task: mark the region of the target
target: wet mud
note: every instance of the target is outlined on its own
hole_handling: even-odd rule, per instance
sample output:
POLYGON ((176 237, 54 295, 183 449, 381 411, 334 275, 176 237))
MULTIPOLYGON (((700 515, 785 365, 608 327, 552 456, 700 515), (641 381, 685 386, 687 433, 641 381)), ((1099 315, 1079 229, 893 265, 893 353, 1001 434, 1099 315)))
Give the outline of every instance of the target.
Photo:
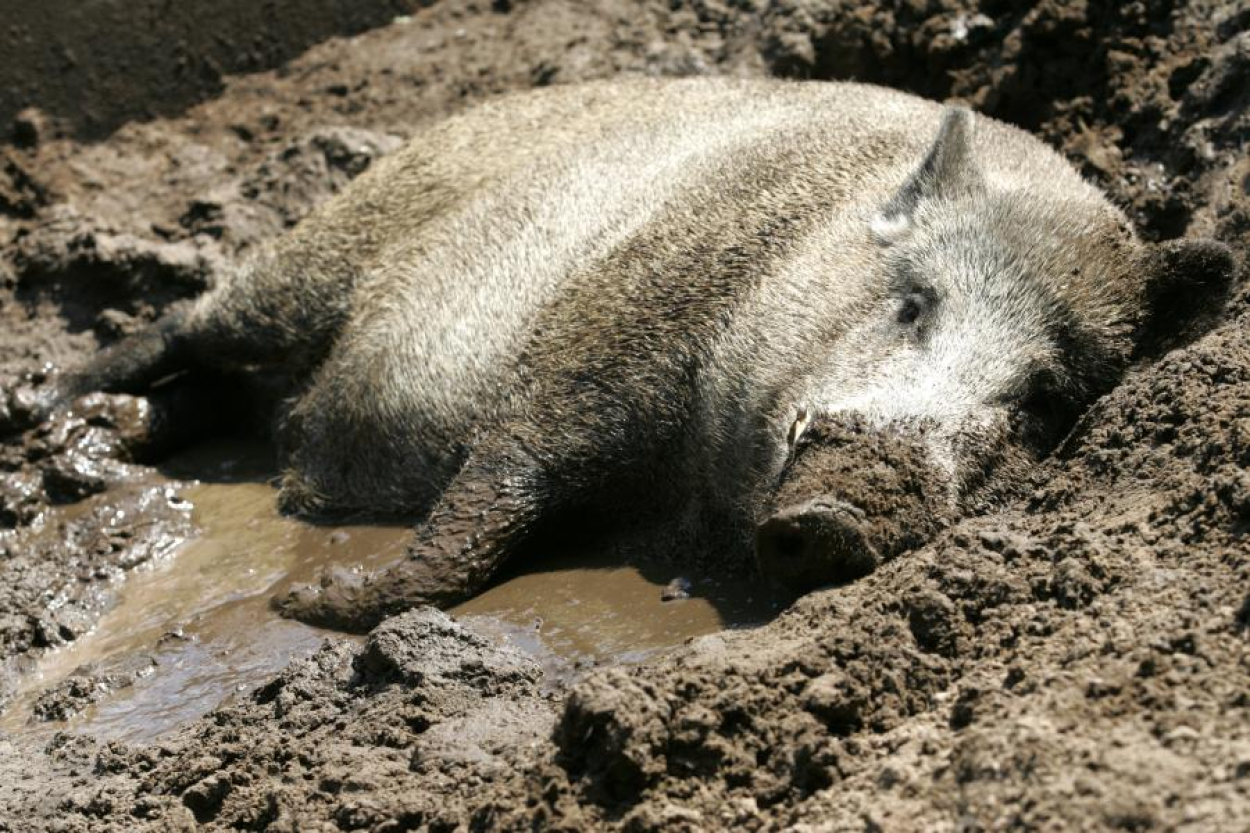
MULTIPOLYGON (((268 682, 276 669, 315 652, 325 639, 342 634, 279 617, 271 602, 275 595, 331 566, 367 574, 403 560, 413 531, 406 525, 316 525, 279 514, 272 448, 262 442, 226 439, 202 445, 164 461, 153 477, 169 477, 170 500, 189 513, 190 527, 176 547, 128 577, 91 630, 29 665, 0 720, 0 730, 32 740, 65 731, 130 742, 153 740, 268 682)), ((701 635, 763 622, 778 610, 774 595, 738 581, 677 577, 685 592, 675 600, 655 578, 681 569, 679 564, 628 564, 611 554, 563 544, 534 554, 485 591, 448 612, 469 629, 531 656, 542 669, 546 687, 563 688, 596 666, 611 663, 636 663, 701 635)))
POLYGON ((0 830, 794 829, 977 829, 1244 830, 1250 822, 1250 299, 1245 272, 1250 212, 1250 9, 1243 2, 970 2, 833 4, 537 0, 498 4, 443 0, 361 36, 330 40, 272 70, 225 78, 219 93, 183 111, 129 121, 87 142, 56 126, 58 102, 18 117, 0 156, 0 418, 0 700, 0 830), (87 354, 198 292, 263 238, 282 231, 422 123, 506 90, 622 74, 756 74, 868 80, 963 102, 1043 136, 1126 208, 1146 238, 1212 236, 1232 246, 1242 269, 1226 310, 1179 341, 1152 346, 1031 475, 1032 488, 931 530, 862 579, 807 595, 760 627, 724 628, 738 602, 682 566, 596 564, 593 554, 557 553, 448 615, 422 609, 388 619, 361 639, 327 634, 269 616, 263 601, 321 558, 384 562, 402 533, 304 526, 278 517, 257 469, 207 475, 231 455, 221 446, 192 473, 126 439, 123 401, 47 430, 18 432, 9 392, 87 354), (232 546, 216 544, 196 508, 225 522, 232 546))

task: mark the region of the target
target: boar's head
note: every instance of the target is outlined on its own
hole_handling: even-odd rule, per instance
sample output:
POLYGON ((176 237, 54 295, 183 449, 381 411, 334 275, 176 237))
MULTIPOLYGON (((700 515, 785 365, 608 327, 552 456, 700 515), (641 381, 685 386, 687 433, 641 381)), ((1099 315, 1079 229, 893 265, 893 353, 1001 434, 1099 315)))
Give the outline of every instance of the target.
POLYGON ((1068 433, 1085 407, 1113 384, 1133 357, 1156 354, 1224 303, 1234 269, 1229 251, 1219 244, 1189 240, 1157 246, 1140 243, 1121 214, 1079 179, 1030 192, 1011 181, 1001 156, 984 170, 976 154, 1001 151, 972 142, 973 117, 967 110, 947 110, 937 137, 922 163, 867 222, 872 273, 849 324, 816 355, 785 421, 789 436, 778 444, 775 489, 762 506, 756 529, 756 557, 765 575, 797 591, 861 576, 882 561, 921 544, 958 514, 985 510, 1001 502, 1068 433))

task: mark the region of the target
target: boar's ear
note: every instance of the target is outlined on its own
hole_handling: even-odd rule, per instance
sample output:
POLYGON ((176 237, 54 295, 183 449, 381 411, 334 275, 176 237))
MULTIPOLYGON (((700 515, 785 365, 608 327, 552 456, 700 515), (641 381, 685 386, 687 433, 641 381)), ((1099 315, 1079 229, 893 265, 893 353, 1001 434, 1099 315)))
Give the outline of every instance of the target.
POLYGON ((1135 354, 1142 357, 1156 355, 1193 339, 1211 327, 1227 301, 1233 288, 1236 265, 1231 248, 1213 240, 1179 239, 1151 246, 1144 257, 1145 286, 1144 309, 1137 333, 1135 354))
POLYGON ((922 162, 900 189, 882 208, 872 221, 871 229, 876 241, 887 245, 905 237, 911 228, 917 207, 926 199, 975 190, 980 184, 980 177, 973 156, 973 113, 964 107, 947 107, 944 112, 938 134, 922 162))

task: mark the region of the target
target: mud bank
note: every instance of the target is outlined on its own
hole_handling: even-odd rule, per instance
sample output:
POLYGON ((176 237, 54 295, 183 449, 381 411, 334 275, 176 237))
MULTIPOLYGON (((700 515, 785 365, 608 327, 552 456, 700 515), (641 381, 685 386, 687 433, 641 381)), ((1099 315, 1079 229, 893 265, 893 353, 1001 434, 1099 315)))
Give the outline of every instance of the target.
POLYGON ((271 69, 331 36, 354 34, 386 23, 419 7, 421 0, 290 0, 280 3, 181 3, 176 8, 157 0, 107 0, 84 4, 48 4, 35 9, 19 0, 3 0, 0 13, 8 24, 0 33, 0 53, 5 54, 4 85, 0 89, 0 124, 13 126, 12 140, 19 145, 37 140, 40 129, 62 131, 81 139, 99 139, 129 120, 177 115, 189 106, 221 92, 226 74, 271 69), (18 114, 34 106, 40 113, 18 114))
MULTIPOLYGON (((1250 300, 1244 271, 1227 311, 1187 343, 1152 346, 1122 384, 1086 413, 1023 499, 955 525, 852 585, 811 594, 765 627, 703 636, 675 655, 591 672, 570 686, 548 683, 535 659, 427 610, 390 619, 360 643, 337 638, 216 711, 152 742, 121 743, 65 734, 40 743, 0 735, 0 829, 589 829, 965 829, 1020 828, 1244 830, 1250 819, 1250 300)), ((7 379, 77 357, 195 293, 265 236, 287 227, 420 123, 502 90, 630 73, 710 72, 872 80, 963 102, 1042 134, 1126 207, 1147 236, 1214 235, 1245 257, 1249 240, 1250 8, 1243 3, 916 2, 892 4, 535 2, 440 2, 384 29, 318 46, 278 70, 228 79, 220 95, 173 118, 126 124, 98 143, 80 143, 44 129, 0 151, 0 371, 7 379)), ((108 410, 60 432, 9 437, 0 456, 0 643, 11 682, 51 649, 78 639, 107 607, 121 576, 163 546, 146 529, 177 539, 188 534, 163 476, 133 461, 108 410)))

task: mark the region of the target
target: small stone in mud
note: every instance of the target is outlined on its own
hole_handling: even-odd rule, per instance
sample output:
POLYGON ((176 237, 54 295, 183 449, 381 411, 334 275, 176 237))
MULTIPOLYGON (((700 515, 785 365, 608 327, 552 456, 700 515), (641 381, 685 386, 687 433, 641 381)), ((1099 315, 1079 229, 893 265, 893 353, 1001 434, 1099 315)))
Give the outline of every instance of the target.
POLYGON ((178 626, 166 632, 157 640, 157 646, 164 646, 173 643, 185 642, 190 640, 182 626, 178 626))
POLYGON ((350 539, 350 534, 342 530, 337 530, 330 534, 327 539, 328 543, 336 546, 346 544, 350 539))
POLYGON ((661 595, 661 600, 665 602, 689 599, 692 585, 689 579, 682 577, 676 577, 669 582, 663 589, 661 595))
POLYGON ((107 480, 100 462, 84 454, 71 452, 67 454, 51 458, 41 467, 44 489, 52 501, 58 503, 73 503, 102 492, 107 486, 107 480))
POLYGON ((418 609, 387 619, 371 632, 359 661, 359 667, 363 672, 380 677, 395 677, 415 685, 436 684, 440 681, 462 681, 474 686, 488 686, 497 691, 512 685, 522 686, 534 683, 542 675, 539 666, 523 654, 513 649, 494 645, 488 640, 465 628, 443 612, 428 607, 418 609))
POLYGON ((15 116, 12 126, 12 139, 15 146, 22 148, 33 148, 38 146, 50 133, 48 117, 41 110, 31 107, 23 110, 15 116))

